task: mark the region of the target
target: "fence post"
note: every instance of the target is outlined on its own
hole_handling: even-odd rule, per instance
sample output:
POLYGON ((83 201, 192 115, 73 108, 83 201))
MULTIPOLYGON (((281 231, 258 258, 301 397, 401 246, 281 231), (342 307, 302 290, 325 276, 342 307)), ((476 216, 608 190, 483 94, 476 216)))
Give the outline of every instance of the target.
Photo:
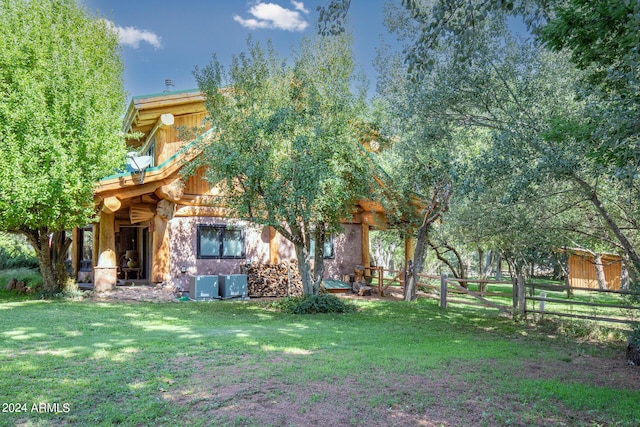
POLYGON ((442 308, 446 308, 447 306, 447 275, 443 273, 441 273, 440 282, 441 280, 440 299, 440 307, 442 308))
POLYGON ((542 317, 544 315, 546 298, 546 292, 541 292, 540 295, 541 301, 540 299, 539 309, 541 313, 542 317))
POLYGON ((384 296, 383 295, 383 287, 384 283, 383 278, 384 272, 384 268, 383 266, 379 266, 378 269, 378 292, 380 297, 384 296))
POLYGON ((526 317, 526 289, 524 276, 521 274, 519 274, 517 279, 518 285, 518 309, 520 314, 524 317, 526 317))

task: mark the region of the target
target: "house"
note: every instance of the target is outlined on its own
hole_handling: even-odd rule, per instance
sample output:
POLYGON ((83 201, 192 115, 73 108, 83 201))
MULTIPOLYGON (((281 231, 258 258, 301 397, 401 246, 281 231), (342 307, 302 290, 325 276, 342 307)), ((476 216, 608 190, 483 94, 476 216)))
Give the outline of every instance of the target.
POLYGON ((602 253, 597 254, 591 251, 575 248, 562 250, 568 254, 568 262, 569 272, 568 279, 570 287, 598 289, 600 287, 598 283, 598 270, 601 266, 604 276, 604 283, 602 287, 611 290, 619 290, 624 286, 623 273, 624 271, 622 258, 618 254, 602 253))
MULTIPOLYGON (((186 178, 181 175, 181 167, 199 153, 191 148, 194 142, 180 140, 180 128, 193 128, 202 124, 206 114, 203 94, 196 90, 171 92, 133 98, 124 120, 124 131, 128 133, 139 132, 142 138, 127 141, 128 147, 143 155, 131 158, 129 170, 106 177, 97 183, 95 201, 100 220, 91 226, 73 231, 72 268, 78 277, 91 275, 96 291, 111 289, 119 280, 137 280, 183 286, 189 275, 229 274, 239 273, 242 266, 248 262, 275 263, 296 258, 293 245, 273 229, 233 218, 228 210, 215 201, 221 194, 203 179, 201 170, 186 178)), ((386 219, 381 205, 373 201, 359 201, 352 217, 344 219, 344 233, 331 238, 326 246, 325 278, 336 278, 352 273, 356 265, 370 266, 369 253, 369 231, 372 227, 385 225, 386 219)))

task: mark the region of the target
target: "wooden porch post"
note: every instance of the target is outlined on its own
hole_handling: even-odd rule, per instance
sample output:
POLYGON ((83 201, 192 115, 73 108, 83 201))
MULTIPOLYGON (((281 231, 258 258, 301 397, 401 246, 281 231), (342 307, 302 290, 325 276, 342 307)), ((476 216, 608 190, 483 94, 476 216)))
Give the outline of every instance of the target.
POLYGON ((170 266, 170 232, 168 229, 168 221, 172 218, 175 211, 175 204, 166 200, 161 200, 158 204, 156 210, 157 214, 153 217, 152 252, 152 263, 151 280, 156 283, 166 282, 171 279, 170 266))
POLYGON ((370 254, 370 240, 369 235, 370 229, 368 224, 363 223, 361 224, 362 230, 362 238, 361 242, 362 246, 362 264, 365 268, 365 276, 370 276, 371 274, 370 269, 371 265, 370 254))
POLYGON ((277 232, 274 227, 269 227, 269 264, 275 264, 279 263, 279 237, 277 232))
POLYGON ((72 275, 76 278, 79 268, 79 246, 80 248, 79 237, 80 233, 78 228, 74 227, 72 230, 72 234, 71 239, 72 237, 71 252, 71 265, 72 275))
POLYGON ((94 267, 94 291, 99 292, 106 291, 111 289, 115 286, 117 279, 117 265, 115 245, 115 214, 103 210, 100 212, 99 235, 99 240, 98 259, 96 267, 94 267))
POLYGON ((93 236, 92 255, 92 267, 93 267, 97 266, 97 263, 99 255, 99 240, 100 242, 99 233, 99 223, 95 223, 93 224, 92 225, 93 236))
POLYGON ((112 213, 107 213, 102 211, 100 215, 99 232, 99 253, 97 267, 116 267, 117 265, 115 246, 115 215, 112 213))

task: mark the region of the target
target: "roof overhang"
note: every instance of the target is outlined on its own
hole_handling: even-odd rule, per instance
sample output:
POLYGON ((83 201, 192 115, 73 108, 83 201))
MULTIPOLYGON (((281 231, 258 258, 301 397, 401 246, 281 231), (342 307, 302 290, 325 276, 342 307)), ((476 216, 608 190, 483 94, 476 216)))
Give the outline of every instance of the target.
MULTIPOLYGON (((169 113, 175 116, 204 112, 206 111, 205 102, 206 98, 203 93, 195 89, 191 90, 168 92, 160 94, 146 95, 133 98, 126 113, 123 124, 123 132, 127 134, 137 132, 141 132, 146 135, 151 131, 163 114, 169 113)), ((141 141, 129 140, 128 145, 135 148, 143 143, 141 141)))

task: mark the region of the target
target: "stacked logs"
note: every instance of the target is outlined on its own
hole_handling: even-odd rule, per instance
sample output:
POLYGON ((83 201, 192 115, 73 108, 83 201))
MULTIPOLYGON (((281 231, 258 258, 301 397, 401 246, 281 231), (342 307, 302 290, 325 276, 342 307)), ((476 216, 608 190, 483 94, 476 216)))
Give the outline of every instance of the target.
POLYGON ((298 296, 303 294, 302 284, 299 272, 296 263, 284 262, 277 264, 269 264, 251 263, 245 268, 248 276, 247 281, 248 293, 250 297, 273 297, 298 296))

